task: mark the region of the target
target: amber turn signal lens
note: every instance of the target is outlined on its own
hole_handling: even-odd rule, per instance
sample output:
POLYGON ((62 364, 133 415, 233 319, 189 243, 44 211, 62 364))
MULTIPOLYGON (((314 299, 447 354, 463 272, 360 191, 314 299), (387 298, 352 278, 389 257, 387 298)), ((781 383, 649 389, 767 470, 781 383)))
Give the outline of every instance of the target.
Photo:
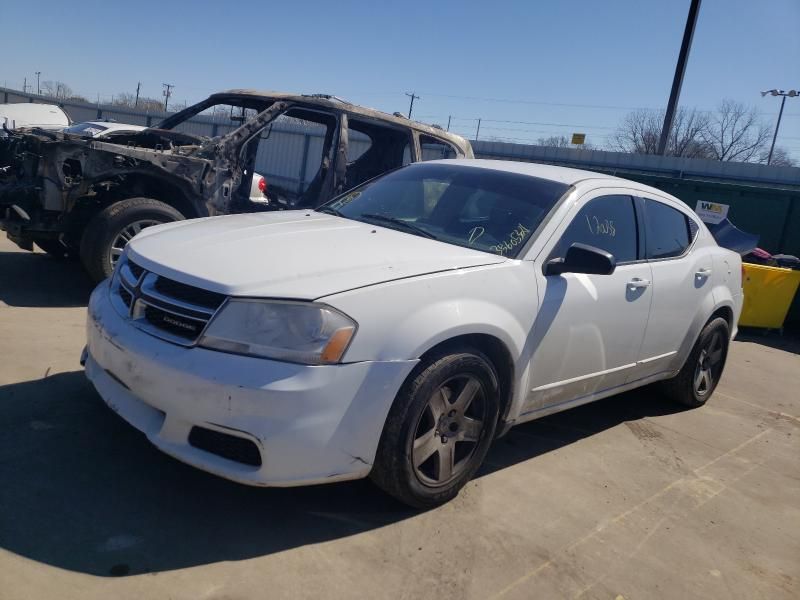
POLYGON ((339 361, 347 348, 355 330, 355 327, 345 327, 336 331, 332 336, 320 355, 320 359, 322 363, 335 363, 339 361))

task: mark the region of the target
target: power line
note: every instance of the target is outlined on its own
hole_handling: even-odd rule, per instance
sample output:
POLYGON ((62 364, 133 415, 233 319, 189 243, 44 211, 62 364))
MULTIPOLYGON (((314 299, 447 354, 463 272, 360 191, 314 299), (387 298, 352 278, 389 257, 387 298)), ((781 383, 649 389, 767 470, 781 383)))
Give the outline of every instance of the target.
MULTIPOLYGON (((629 111, 640 110, 656 112, 660 112, 664 110, 663 108, 640 106, 607 105, 593 104, 582 104, 542 101, 516 98, 500 98, 450 94, 440 94, 428 92, 423 92, 428 96, 457 99, 490 102, 526 104, 548 106, 616 110, 625 110, 629 111)), ((712 113, 717 111, 711 109, 695 109, 701 113, 712 113)), ((757 114, 764 115, 774 116, 774 113, 757 111, 757 114)), ((785 112, 784 116, 800 117, 800 113, 789 114, 785 112)))

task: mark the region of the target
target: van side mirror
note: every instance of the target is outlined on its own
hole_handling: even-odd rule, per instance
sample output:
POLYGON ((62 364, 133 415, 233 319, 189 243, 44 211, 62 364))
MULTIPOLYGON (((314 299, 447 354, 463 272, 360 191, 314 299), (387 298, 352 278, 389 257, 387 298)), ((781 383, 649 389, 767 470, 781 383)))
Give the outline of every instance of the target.
POLYGON ((579 243, 573 243, 568 249, 564 258, 557 258, 547 261, 544 270, 544 275, 559 275, 565 273, 578 273, 604 275, 609 275, 613 273, 616 267, 616 261, 613 255, 601 249, 590 245, 579 243))

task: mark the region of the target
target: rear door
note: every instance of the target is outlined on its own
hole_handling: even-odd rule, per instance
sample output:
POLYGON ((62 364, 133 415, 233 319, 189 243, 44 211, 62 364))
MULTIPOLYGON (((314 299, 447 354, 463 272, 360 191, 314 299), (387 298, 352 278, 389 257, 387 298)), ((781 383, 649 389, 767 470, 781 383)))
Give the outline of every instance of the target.
POLYGON ((620 189, 619 193, 599 190, 581 198, 568 219, 568 225, 550 250, 545 251, 546 260, 563 257, 570 245, 575 242, 588 244, 610 252, 618 262, 615 271, 609 275, 566 274, 545 276, 539 267, 536 271, 541 305, 529 343, 534 349, 530 364, 530 388, 525 413, 560 403, 578 399, 622 385, 637 368, 637 358, 647 323, 652 295, 650 265, 644 260, 633 198, 620 189))
POLYGON ((653 295, 651 312, 640 354, 640 378, 671 370, 673 361, 706 299, 712 292, 713 257, 709 247, 704 246, 694 247, 694 243, 699 227, 692 217, 665 202, 649 198, 638 200, 644 210, 646 255, 652 270, 653 284, 653 295))

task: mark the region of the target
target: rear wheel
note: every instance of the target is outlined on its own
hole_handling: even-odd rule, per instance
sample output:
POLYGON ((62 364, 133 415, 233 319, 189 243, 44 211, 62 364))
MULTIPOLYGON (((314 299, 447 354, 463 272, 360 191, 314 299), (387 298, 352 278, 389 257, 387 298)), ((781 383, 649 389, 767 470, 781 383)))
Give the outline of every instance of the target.
POLYGON ((718 317, 713 319, 706 324, 680 372, 673 378, 662 383, 662 389, 668 397, 682 404, 692 407, 698 407, 705 404, 714 391, 721 377, 725 365, 728 349, 730 336, 728 323, 724 318, 718 317))
POLYGON ((490 361, 477 350, 465 350, 430 359, 417 369, 398 394, 386 422, 371 476, 377 485, 403 502, 417 508, 429 508, 446 502, 456 496, 482 463, 495 432, 499 409, 497 374, 490 361))
POLYGON ((80 253, 84 266, 94 280, 99 281, 110 276, 127 243, 142 230, 150 226, 183 219, 183 215, 172 207, 162 202, 148 198, 130 198, 110 205, 93 217, 85 229, 81 242, 80 253))

